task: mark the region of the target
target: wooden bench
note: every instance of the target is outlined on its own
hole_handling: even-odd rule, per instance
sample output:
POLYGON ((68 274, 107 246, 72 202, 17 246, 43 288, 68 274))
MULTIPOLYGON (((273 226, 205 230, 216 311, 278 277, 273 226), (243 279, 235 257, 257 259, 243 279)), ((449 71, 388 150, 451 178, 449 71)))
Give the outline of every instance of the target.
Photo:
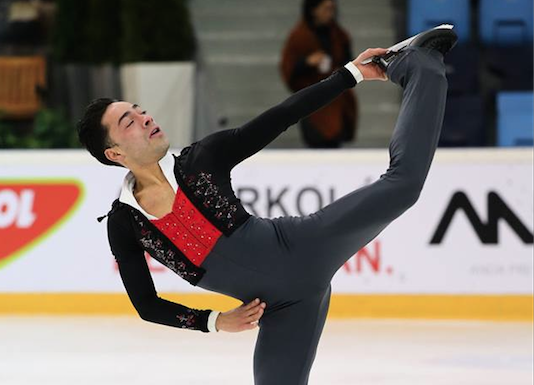
POLYGON ((39 89, 44 89, 46 85, 46 63, 44 57, 40 56, 27 56, 23 57, 9 56, 0 56, 0 119, 32 119, 41 107, 41 99, 39 95, 39 89))

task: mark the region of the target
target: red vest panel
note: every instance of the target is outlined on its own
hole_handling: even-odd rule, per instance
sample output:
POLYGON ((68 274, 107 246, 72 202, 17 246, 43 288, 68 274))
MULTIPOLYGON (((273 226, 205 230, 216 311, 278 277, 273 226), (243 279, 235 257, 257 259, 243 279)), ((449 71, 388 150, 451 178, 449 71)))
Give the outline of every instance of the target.
POLYGON ((203 261, 212 249, 222 233, 205 218, 196 208, 179 188, 176 195, 172 211, 160 219, 150 220, 168 239, 172 241, 193 264, 200 266, 203 261))

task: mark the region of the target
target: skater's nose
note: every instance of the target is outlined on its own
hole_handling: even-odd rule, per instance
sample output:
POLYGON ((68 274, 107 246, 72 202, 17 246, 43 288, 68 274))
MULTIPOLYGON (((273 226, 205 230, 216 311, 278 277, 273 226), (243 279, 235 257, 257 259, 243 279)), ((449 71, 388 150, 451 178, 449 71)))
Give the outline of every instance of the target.
POLYGON ((148 128, 153 121, 154 121, 151 115, 146 114, 144 115, 143 116, 143 126, 146 128, 148 128))

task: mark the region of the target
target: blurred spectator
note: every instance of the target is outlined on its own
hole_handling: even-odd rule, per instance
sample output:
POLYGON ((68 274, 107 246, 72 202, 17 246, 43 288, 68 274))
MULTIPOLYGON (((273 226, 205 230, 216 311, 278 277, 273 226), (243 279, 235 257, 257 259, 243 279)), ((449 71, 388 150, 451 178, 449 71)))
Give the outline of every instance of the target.
MULTIPOLYGON (((336 69, 344 65, 353 58, 351 51, 351 42, 348 34, 336 21, 336 2, 332 0, 303 0, 303 17, 292 30, 285 44, 282 55, 281 70, 283 80, 290 90, 294 92, 311 85, 327 77, 336 69)), ((352 90, 348 90, 330 104, 302 121, 300 126, 303 139, 307 146, 311 148, 339 148, 342 142, 353 140, 355 136, 357 117, 356 97, 352 90)))
POLYGON ((47 35, 49 31, 54 9, 54 2, 49 0, 0 0, 0 38, 3 53, 12 54, 30 54, 45 51, 47 42, 47 35))

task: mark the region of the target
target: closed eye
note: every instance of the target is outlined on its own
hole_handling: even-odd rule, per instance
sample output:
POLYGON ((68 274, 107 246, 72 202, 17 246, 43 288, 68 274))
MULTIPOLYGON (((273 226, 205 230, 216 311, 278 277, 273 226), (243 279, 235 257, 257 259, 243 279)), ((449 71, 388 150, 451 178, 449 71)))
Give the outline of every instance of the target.
MULTIPOLYGON (((134 122, 133 119, 132 122, 131 120, 129 124, 128 122, 128 125, 124 128, 127 128, 131 126, 134 122)), ((145 110, 143 111, 141 111, 140 114, 142 115, 146 115, 147 111, 145 110)))

